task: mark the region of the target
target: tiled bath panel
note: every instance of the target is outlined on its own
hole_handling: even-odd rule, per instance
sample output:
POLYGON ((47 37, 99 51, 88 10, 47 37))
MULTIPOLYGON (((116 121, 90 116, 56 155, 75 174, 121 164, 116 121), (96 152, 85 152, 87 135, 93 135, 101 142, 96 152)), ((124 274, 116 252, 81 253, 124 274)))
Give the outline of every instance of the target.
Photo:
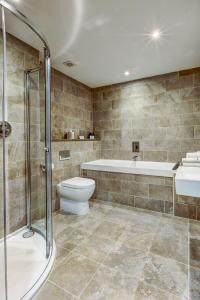
POLYGON ((54 232, 57 248, 57 256, 54 268, 48 280, 34 300, 38 300, 46 298, 54 300, 58 299, 89 300, 119 300, 123 299, 130 300, 167 300, 200 300, 199 280, 200 276, 200 259, 199 255, 200 239, 200 226, 199 222, 160 213, 133 208, 124 205, 114 204, 99 201, 90 203, 90 212, 85 216, 79 216, 68 214, 54 213, 54 232))
POLYGON ((167 177, 136 175, 121 173, 104 172, 100 171, 84 170, 82 172, 83 177, 93 178, 96 183, 95 194, 94 192, 93 198, 115 203, 125 204, 134 207, 171 214, 173 213, 173 198, 175 203, 174 211, 176 216, 197 220, 200 220, 200 199, 191 197, 181 196, 176 194, 173 182, 173 178, 167 177))

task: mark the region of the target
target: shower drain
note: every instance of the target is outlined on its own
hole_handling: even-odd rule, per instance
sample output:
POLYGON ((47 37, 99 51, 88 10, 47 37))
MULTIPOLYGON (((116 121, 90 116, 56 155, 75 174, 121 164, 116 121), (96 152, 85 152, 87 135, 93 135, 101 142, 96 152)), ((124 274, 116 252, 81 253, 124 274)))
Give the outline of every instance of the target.
POLYGON ((30 230, 28 231, 23 234, 23 238, 29 238, 33 236, 34 235, 34 231, 30 230))

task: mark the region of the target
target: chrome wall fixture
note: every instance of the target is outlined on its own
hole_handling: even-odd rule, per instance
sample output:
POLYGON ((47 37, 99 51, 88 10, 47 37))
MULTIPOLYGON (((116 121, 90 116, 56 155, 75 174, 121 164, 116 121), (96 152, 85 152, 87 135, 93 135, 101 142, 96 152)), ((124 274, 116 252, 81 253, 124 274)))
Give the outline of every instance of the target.
POLYGON ((11 134, 12 130, 11 124, 9 122, 5 121, 0 121, 0 138, 7 137, 11 134))

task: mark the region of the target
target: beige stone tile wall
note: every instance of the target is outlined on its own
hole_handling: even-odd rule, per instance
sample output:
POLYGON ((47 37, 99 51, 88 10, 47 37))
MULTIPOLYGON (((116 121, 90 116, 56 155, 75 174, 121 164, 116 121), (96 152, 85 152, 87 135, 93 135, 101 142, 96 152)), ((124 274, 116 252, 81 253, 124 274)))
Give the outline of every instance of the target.
POLYGON ((102 142, 102 149, 101 154, 102 158, 130 159, 133 155, 132 150, 132 141, 140 141, 140 157, 144 160, 175 162, 179 160, 189 151, 195 151, 200 149, 200 69, 178 72, 130 82, 99 88, 93 90, 94 118, 94 128, 101 138, 102 142))
POLYGON ((80 135, 87 137, 89 132, 93 131, 93 114, 92 93, 91 89, 81 83, 74 80, 68 77, 62 73, 54 69, 52 71, 52 91, 51 95, 52 101, 52 139, 63 139, 65 131, 74 130, 76 139, 80 135))
POLYGON ((91 89, 79 82, 71 78, 54 69, 52 71, 52 90, 51 94, 52 100, 52 150, 53 161, 55 168, 53 171, 53 205, 54 209, 59 208, 59 200, 56 189, 57 184, 61 181, 76 176, 80 176, 80 163, 93 160, 100 158, 100 142, 82 141, 72 141, 68 142, 58 141, 54 141, 63 139, 65 132, 71 130, 75 131, 75 139, 80 135, 84 135, 86 139, 89 132, 93 131, 93 110, 92 93, 91 89), (59 161, 59 150, 70 150, 72 159, 64 161, 59 161))

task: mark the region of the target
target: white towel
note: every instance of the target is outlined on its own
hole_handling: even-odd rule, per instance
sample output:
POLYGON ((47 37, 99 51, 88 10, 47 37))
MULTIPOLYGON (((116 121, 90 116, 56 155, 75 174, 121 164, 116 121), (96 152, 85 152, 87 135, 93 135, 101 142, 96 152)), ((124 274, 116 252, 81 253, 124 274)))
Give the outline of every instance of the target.
POLYGON ((186 158, 200 158, 200 151, 195 152, 189 153, 186 154, 186 158))
POLYGON ((196 157, 198 158, 193 157, 195 158, 182 158, 182 162, 185 163, 200 163, 200 158, 196 157))
POLYGON ((182 165, 185 167, 199 167, 200 169, 200 163, 183 163, 182 165))

